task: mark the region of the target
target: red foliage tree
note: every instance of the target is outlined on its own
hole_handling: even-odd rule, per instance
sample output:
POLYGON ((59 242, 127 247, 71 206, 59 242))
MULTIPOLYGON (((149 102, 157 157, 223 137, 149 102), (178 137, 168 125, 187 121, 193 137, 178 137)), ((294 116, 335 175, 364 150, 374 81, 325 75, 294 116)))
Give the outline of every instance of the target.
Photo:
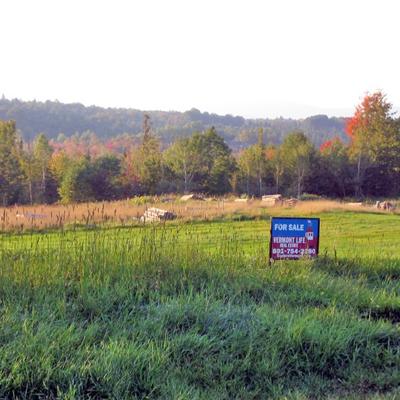
POLYGON ((396 153, 397 145, 396 132, 395 134, 391 109, 392 105, 387 101, 385 95, 379 91, 372 94, 367 94, 364 98, 360 105, 357 106, 354 115, 346 123, 346 132, 351 140, 350 147, 350 157, 356 162, 355 193, 357 197, 362 195, 361 189, 364 179, 365 172, 371 165, 380 161, 385 163, 391 158, 395 158, 392 153, 396 153))
POLYGON ((343 143, 339 137, 336 137, 331 140, 328 140, 323 143, 322 144, 320 147, 320 152, 323 153, 330 150, 335 144, 343 144, 343 143))
POLYGON ((357 139, 361 139, 360 136, 365 135, 367 131, 372 131, 376 124, 385 120, 390 116, 390 112, 392 105, 386 101, 386 96, 381 92, 379 91, 372 94, 366 94, 360 105, 357 106, 354 115, 347 120, 345 130, 351 140, 357 139))

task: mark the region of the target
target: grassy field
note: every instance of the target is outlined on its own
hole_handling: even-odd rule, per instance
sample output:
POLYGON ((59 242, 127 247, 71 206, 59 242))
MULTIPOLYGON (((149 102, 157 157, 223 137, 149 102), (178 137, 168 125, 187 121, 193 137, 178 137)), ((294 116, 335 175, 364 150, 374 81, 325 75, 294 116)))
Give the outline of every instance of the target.
POLYGON ((287 215, 313 214, 321 217, 320 257, 317 261, 281 262, 267 265, 270 216, 283 211, 234 209, 228 217, 206 222, 185 220, 164 225, 61 230, 44 233, 0 234, 0 341, 0 398, 74 398, 223 399, 343 399, 400 399, 400 254, 399 215, 317 208, 284 210, 287 215))

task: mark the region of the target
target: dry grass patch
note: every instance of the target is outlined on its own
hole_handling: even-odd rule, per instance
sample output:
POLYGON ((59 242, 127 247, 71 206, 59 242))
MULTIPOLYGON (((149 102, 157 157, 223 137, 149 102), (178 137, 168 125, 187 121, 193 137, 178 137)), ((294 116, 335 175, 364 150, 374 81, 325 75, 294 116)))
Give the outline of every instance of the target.
POLYGON ((155 207, 170 211, 177 215, 178 219, 191 221, 196 220, 211 220, 219 218, 226 218, 236 214, 240 214, 256 218, 268 215, 307 215, 333 211, 357 211, 386 213, 371 206, 357 206, 347 203, 330 200, 299 201, 294 207, 282 206, 269 206, 259 200, 251 200, 247 202, 235 202, 234 200, 218 199, 214 201, 192 201, 182 202, 176 199, 171 199, 167 202, 156 198, 151 201, 149 197, 143 204, 133 199, 109 202, 99 202, 64 205, 60 204, 46 205, 19 205, 8 207, 0 207, 0 232, 13 231, 40 230, 59 228, 67 228, 71 226, 83 226, 87 227, 101 225, 122 226, 138 224, 139 219, 148 207, 155 207))

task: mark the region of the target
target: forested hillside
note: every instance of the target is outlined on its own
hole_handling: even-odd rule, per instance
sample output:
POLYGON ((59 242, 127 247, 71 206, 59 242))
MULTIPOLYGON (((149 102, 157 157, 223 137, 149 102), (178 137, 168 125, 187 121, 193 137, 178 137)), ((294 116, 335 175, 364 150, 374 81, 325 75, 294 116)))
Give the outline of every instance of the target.
MULTIPOLYGON (((153 132, 160 137, 162 144, 167 146, 179 138, 189 136, 195 132, 200 132, 214 126, 219 133, 234 151, 256 143, 258 139, 258 129, 262 126, 264 134, 264 142, 270 144, 281 144, 285 136, 290 132, 300 130, 318 147, 327 140, 338 137, 346 141, 346 136, 344 132, 345 124, 345 118, 329 118, 325 115, 318 115, 299 120, 282 118, 272 119, 246 119, 239 116, 211 114, 194 109, 185 112, 165 111, 147 111, 151 118, 153 132)), ((50 139, 61 141, 66 137, 95 133, 97 137, 104 140, 126 133, 134 137, 139 137, 142 131, 143 111, 134 109, 114 108, 103 108, 94 106, 86 107, 81 104, 65 104, 55 101, 48 101, 44 102, 32 101, 9 100, 3 97, 0 101, 0 120, 17 120, 17 127, 25 141, 32 141, 38 133, 43 133, 50 139)), ((268 116, 268 108, 264 112, 268 116)))
MULTIPOLYGON (((378 92, 365 97, 345 126, 347 141, 336 137, 317 147, 310 138, 310 132, 322 132, 324 117, 314 117, 301 121, 280 121, 303 126, 308 135, 298 129, 279 136, 274 129, 260 127, 243 142, 244 129, 239 128, 240 123, 250 131, 256 130, 256 122, 233 117, 208 116, 209 120, 202 122, 206 115, 193 110, 187 113, 153 113, 155 121, 146 113, 126 111, 129 115, 143 118, 136 123, 142 132, 133 136, 129 133, 110 138, 102 138, 89 131, 67 138, 52 140, 52 134, 40 128, 40 117, 34 130, 43 131, 32 141, 22 140, 16 129, 27 124, 22 115, 6 115, 17 120, 0 120, 0 202, 4 205, 19 203, 48 203, 59 201, 66 203, 120 199, 139 195, 188 192, 193 191, 217 195, 231 193, 261 196, 267 193, 282 193, 300 198, 304 192, 333 197, 398 196, 400 189, 400 119, 396 117, 384 94, 378 92), (239 133, 242 149, 232 150, 222 128, 211 127, 191 134, 191 129, 181 129, 185 137, 177 138, 170 143, 163 142, 155 133, 157 125, 159 136, 163 137, 162 130, 174 128, 160 128, 160 121, 168 116, 176 115, 176 121, 186 118, 194 127, 197 118, 199 130, 208 121, 217 126, 225 120, 231 123, 223 126, 239 133), (284 140, 278 144, 271 142, 271 132, 275 132, 274 141, 284 140)), ((105 119, 119 110, 103 110, 105 119)), ((86 117, 85 108, 81 106, 80 116, 86 117)), ((49 128, 58 126, 58 118, 54 117, 55 121, 49 128)), ((78 129, 76 122, 71 116, 71 125, 78 129)), ((102 118, 100 110, 96 120, 93 116, 93 123, 102 118)))

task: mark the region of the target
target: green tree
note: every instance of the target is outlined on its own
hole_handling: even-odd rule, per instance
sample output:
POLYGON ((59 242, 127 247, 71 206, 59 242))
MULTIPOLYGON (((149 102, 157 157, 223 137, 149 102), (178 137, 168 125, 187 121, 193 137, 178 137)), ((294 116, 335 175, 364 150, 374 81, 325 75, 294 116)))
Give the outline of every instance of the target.
POLYGON ((119 199, 122 189, 121 178, 121 164, 120 159, 112 155, 107 155, 98 158, 90 166, 91 170, 89 183, 91 187, 91 191, 96 201, 105 200, 119 199))
POLYGON ((63 203, 67 203, 89 201, 97 201, 118 199, 122 193, 121 174, 121 162, 116 156, 107 155, 90 162, 88 156, 75 161, 71 161, 70 165, 63 176, 59 190, 59 194, 63 203))
POLYGON ((63 177, 59 190, 59 194, 62 203, 69 203, 89 201, 95 200, 95 193, 93 192, 92 179, 92 169, 88 158, 85 157, 78 160, 71 161, 70 165, 63 177))
POLYGON ((246 183, 244 184, 247 195, 251 194, 252 181, 254 180, 256 167, 255 164, 255 158, 253 148, 252 146, 241 151, 238 160, 239 176, 242 178, 240 179, 246 183))
POLYGON ((188 193, 191 189, 193 179, 198 171, 201 167, 201 158, 191 138, 186 138, 178 140, 169 147, 164 153, 164 159, 166 164, 178 179, 183 182, 183 189, 185 193, 188 193))
POLYGON ((312 157, 315 152, 315 149, 303 132, 293 132, 286 137, 281 147, 281 151, 284 159, 286 169, 291 179, 294 190, 298 198, 301 196, 303 189, 303 184, 305 179, 311 168, 312 157))
POLYGON ((37 137, 34 143, 34 147, 33 151, 34 153, 35 161, 37 164, 39 172, 40 170, 39 198, 41 202, 47 202, 48 198, 47 193, 50 174, 49 165, 53 151, 45 134, 40 133, 37 137))
POLYGON ((23 179, 19 161, 22 149, 21 148, 21 144, 17 137, 15 121, 0 121, 0 200, 3 205, 7 205, 18 200, 18 194, 20 193, 22 185, 21 184, 23 179))
POLYGON ((134 152, 133 157, 136 174, 139 178, 142 189, 145 193, 153 194, 157 192, 157 187, 162 177, 162 157, 159 140, 152 134, 150 124, 150 117, 145 113, 143 127, 143 138, 140 147, 134 152))
POLYGON ((21 169, 25 178, 27 186, 28 195, 30 204, 33 204, 35 199, 34 196, 34 186, 38 176, 40 175, 40 171, 31 147, 28 145, 25 149, 20 152, 20 156, 19 158, 21 169))
POLYGON ((349 159, 348 146, 343 143, 338 137, 334 139, 326 142, 320 148, 321 159, 323 168, 329 171, 330 178, 329 181, 333 181, 334 187, 331 192, 325 194, 332 195, 338 195, 343 197, 347 195, 351 181, 351 174, 352 174, 350 161, 349 159))
POLYGON ((272 172, 273 179, 275 186, 274 190, 277 195, 281 188, 281 181, 284 174, 285 166, 284 158, 282 152, 280 148, 275 146, 271 146, 266 149, 266 156, 271 168, 272 172))
POLYGON ((264 133, 263 128, 259 128, 258 135, 258 142, 255 148, 255 154, 256 166, 258 186, 258 192, 259 196, 262 196, 263 192, 262 184, 264 179, 266 175, 266 161, 265 147, 263 137, 264 133))
POLYGON ((214 194, 221 194, 231 191, 231 177, 236 168, 236 162, 231 153, 230 149, 227 145, 222 137, 218 135, 214 126, 203 133, 194 134, 192 138, 194 148, 200 159, 200 167, 197 176, 198 189, 214 194))
POLYGON ((162 156, 160 150, 159 141, 155 137, 151 137, 148 141, 139 148, 136 154, 135 160, 141 187, 145 193, 155 194, 157 191, 157 186, 162 176, 162 156))
POLYGON ((238 161, 239 175, 243 183, 244 180, 244 185, 247 195, 254 194, 261 196, 263 193, 263 183, 268 175, 268 168, 266 154, 266 150, 264 145, 256 144, 245 149, 240 153, 238 161))

